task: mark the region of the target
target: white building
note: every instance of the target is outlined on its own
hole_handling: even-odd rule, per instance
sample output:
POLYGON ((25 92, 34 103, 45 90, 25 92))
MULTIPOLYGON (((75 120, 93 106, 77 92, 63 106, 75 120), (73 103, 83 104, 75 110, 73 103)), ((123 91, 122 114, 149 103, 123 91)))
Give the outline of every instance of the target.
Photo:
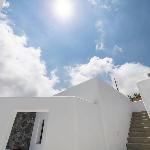
MULTIPOLYGON (((137 103, 130 102, 128 98, 120 93, 105 82, 96 79, 92 79, 88 81, 76 86, 71 88, 52 97, 28 98, 0 98, 0 150, 5 150, 6 145, 14 122, 15 117, 17 112, 37 112, 33 130, 32 135, 30 146, 30 150, 126 150, 127 139, 130 125, 130 121, 132 116, 132 112, 140 112, 146 110, 144 106, 142 101, 136 102, 137 103), (40 139, 41 129, 42 127, 42 141, 38 142, 40 139)), ((148 79, 139 83, 139 87, 147 109, 147 111, 150 110, 150 103, 148 98, 150 97, 150 79, 148 79)))

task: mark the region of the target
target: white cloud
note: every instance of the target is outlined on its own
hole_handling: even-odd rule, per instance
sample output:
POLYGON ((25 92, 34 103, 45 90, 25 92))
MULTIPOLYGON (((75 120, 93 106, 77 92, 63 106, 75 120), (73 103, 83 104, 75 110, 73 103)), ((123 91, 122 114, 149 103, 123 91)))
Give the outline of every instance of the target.
POLYGON ((95 25, 98 32, 101 32, 99 33, 103 32, 103 22, 100 20, 98 20, 95 25))
POLYGON ((0 8, 4 7, 3 6, 3 4, 4 0, 0 0, 0 8))
POLYGON ((49 78, 48 76, 47 78, 47 73, 44 61, 41 60, 41 49, 27 46, 27 41, 26 36, 19 36, 14 33, 12 28, 7 22, 7 18, 6 20, 5 15, 1 14, 2 19, 0 19, 0 96, 48 96, 53 95, 53 94, 58 92, 58 90, 54 88, 57 82, 58 84, 59 80, 59 79, 56 75, 56 71, 52 71, 49 78))
POLYGON ((113 50, 115 53, 119 53, 117 52, 122 53, 123 51, 123 49, 117 45, 114 45, 113 50))
POLYGON ((138 91, 138 89, 136 85, 137 82, 146 78, 147 78, 147 74, 150 72, 150 68, 139 63, 126 63, 120 66, 116 66, 114 70, 113 70, 111 75, 112 79, 115 77, 118 83, 119 88, 121 92, 126 94, 126 95, 130 93, 132 94, 133 93, 138 91))
POLYGON ((88 0, 92 5, 98 7, 109 10, 110 8, 111 7, 107 4, 106 6, 106 2, 103 0, 88 0))
POLYGON ((102 39, 101 41, 97 41, 96 46, 96 50, 98 51, 102 51, 106 49, 105 46, 104 42, 103 41, 102 39))
POLYGON ((108 46, 107 43, 107 39, 106 41, 107 37, 107 33, 105 28, 104 21, 98 20, 95 25, 96 29, 99 34, 100 37, 99 40, 96 41, 96 51, 102 51, 106 50, 111 49, 113 53, 114 51, 115 55, 117 53, 122 53, 123 51, 123 50, 120 46, 116 45, 115 45, 112 47, 108 46))
POLYGON ((9 2, 5 0, 3 4, 3 8, 7 8, 11 5, 10 4, 9 2))
POLYGON ((97 0, 87 0, 93 5, 97 5, 97 0))
POLYGON ((118 9, 118 5, 119 5, 121 0, 88 0, 92 5, 98 7, 102 9, 108 10, 109 11, 113 9, 113 10, 117 10, 118 9))
POLYGON ((109 73, 109 71, 111 71, 113 67, 113 60, 111 58, 107 58, 101 59, 98 57, 95 56, 90 59, 90 61, 86 64, 80 64, 72 67, 68 67, 67 70, 71 78, 71 84, 74 85, 78 84, 91 78, 95 77, 100 74, 105 73, 109 73))
POLYGON ((106 49, 105 44, 105 39, 104 41, 105 37, 104 27, 104 23, 100 20, 98 20, 95 25, 97 30, 100 34, 100 40, 97 40, 96 43, 96 49, 97 51, 101 51, 106 49))
POLYGON ((139 63, 128 63, 118 66, 115 65, 112 58, 104 58, 102 59, 98 57, 95 56, 91 58, 89 62, 85 64, 81 64, 74 66, 71 67, 71 66, 67 68, 67 70, 69 74, 71 79, 70 81, 73 86, 82 82, 101 75, 106 73, 106 74, 110 76, 112 80, 112 84, 115 88, 114 81, 113 83, 114 77, 115 77, 118 83, 118 84, 120 91, 126 95, 133 92, 136 92, 137 90, 136 82, 146 78, 148 73, 150 72, 150 68, 139 63))
POLYGON ((9 2, 5 0, 0 0, 0 9, 3 8, 8 8, 9 6, 9 2))

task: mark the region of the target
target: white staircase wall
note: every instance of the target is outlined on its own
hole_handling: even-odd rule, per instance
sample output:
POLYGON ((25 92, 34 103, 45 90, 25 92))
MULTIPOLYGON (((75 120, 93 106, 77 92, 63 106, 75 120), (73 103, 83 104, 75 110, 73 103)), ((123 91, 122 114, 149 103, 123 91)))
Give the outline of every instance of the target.
POLYGON ((131 103, 132 107, 132 112, 137 112, 146 111, 146 109, 144 105, 144 102, 142 101, 136 101, 138 102, 133 102, 131 103))
POLYGON ((150 78, 147 79, 142 81, 141 81, 138 83, 137 84, 139 88, 140 92, 141 95, 144 102, 144 104, 150 118, 150 78))
POLYGON ((97 104, 99 112, 99 120, 102 124, 102 129, 104 133, 105 144, 106 148, 105 150, 126 150, 126 146, 131 117, 132 111, 132 107, 131 103, 128 98, 123 95, 104 82, 96 79, 93 79, 88 81, 74 87, 70 88, 70 89, 59 94, 57 94, 63 96, 68 95, 72 95, 81 97, 87 99, 92 102, 94 102, 97 104))
POLYGON ((99 97, 97 100, 101 114, 102 121, 103 123, 105 139, 107 146, 107 150, 126 150, 126 146, 128 134, 130 123, 131 116, 132 112, 131 101, 130 103, 129 99, 107 84, 101 81, 98 82, 99 90, 99 94, 98 92, 99 97))

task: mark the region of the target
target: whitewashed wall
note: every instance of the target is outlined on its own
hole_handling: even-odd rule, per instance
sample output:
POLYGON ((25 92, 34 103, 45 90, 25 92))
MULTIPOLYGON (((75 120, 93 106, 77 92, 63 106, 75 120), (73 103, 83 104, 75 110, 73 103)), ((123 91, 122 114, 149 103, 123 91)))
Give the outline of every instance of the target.
POLYGON ((40 135, 38 135, 39 125, 40 125, 42 120, 44 120, 44 128, 42 136, 43 135, 42 141, 44 140, 43 138, 45 138, 45 135, 48 129, 47 128, 49 113, 50 112, 37 112, 36 115, 34 126, 31 140, 30 145, 30 150, 42 150, 43 146, 43 141, 41 144, 37 144, 37 138, 39 137, 36 137, 40 135))
MULTIPOLYGON (((90 150, 92 149, 97 150, 101 149, 105 150, 104 137, 102 123, 99 119, 98 109, 96 104, 81 101, 77 98, 73 97, 52 97, 50 98, 0 98, 0 149, 5 149, 6 144, 8 140, 13 123, 15 118, 16 112, 44 112, 48 113, 46 120, 46 125, 44 128, 43 140, 41 145, 36 145, 35 141, 36 133, 35 131, 37 127, 35 126, 33 134, 33 138, 31 142, 31 146, 30 150, 46 150, 50 149, 55 150, 90 150)), ((44 117, 39 116, 40 119, 44 117)))
POLYGON ((88 81, 74 87, 73 87, 68 90, 56 95, 66 96, 64 95, 72 95, 81 97, 87 99, 89 99, 89 101, 96 102, 98 106, 99 115, 99 119, 102 123, 102 127, 104 135, 106 147, 106 150, 126 150, 126 146, 128 133, 129 129, 131 116, 132 112, 132 107, 131 103, 128 98, 123 95, 114 89, 109 85, 105 83, 102 81, 95 79, 93 79, 88 81))
POLYGON ((91 80, 84 82, 76 86, 70 88, 65 91, 62 92, 56 95, 57 96, 75 96, 83 98, 91 102, 96 102, 96 101, 99 96, 98 93, 99 95, 100 90, 98 86, 98 81, 100 80, 95 79, 91 79, 91 80))
MULTIPOLYGON (((15 118, 16 112, 23 112, 21 111, 30 112, 44 112, 48 113, 46 121, 46 125, 44 129, 43 140, 42 145, 36 145, 35 140, 37 127, 35 126, 31 142, 31 150, 46 150, 50 149, 55 150, 117 150, 126 150, 126 146, 128 133, 130 124, 131 115, 134 110, 139 111, 143 107, 141 104, 135 107, 131 103, 128 98, 121 94, 110 86, 102 81, 95 79, 93 79, 74 87, 66 91, 61 93, 54 97, 46 98, 0 98, 0 149, 4 149, 6 145, 13 123, 15 118)), ((43 118, 40 115, 39 118, 43 118)), ((36 119, 38 120, 38 116, 36 119)))
MULTIPOLYGON (((62 99, 56 98, 0 98, 0 145, 0 149, 4 149, 8 140, 15 116, 17 111, 20 112, 24 111, 35 112, 49 112, 49 114, 53 114, 52 116, 48 116, 53 118, 52 122, 53 122, 60 116, 62 116, 62 118, 60 124, 56 124, 57 130, 62 130, 62 132, 56 132, 56 128, 55 131, 55 135, 53 132, 53 137, 49 137, 49 133, 51 126, 50 126, 52 123, 49 125, 50 127, 46 129, 45 134, 43 138, 43 149, 46 150, 49 148, 49 143, 53 141, 53 147, 57 147, 58 149, 57 150, 61 149, 62 150, 70 150, 71 145, 73 148, 73 135, 70 131, 68 134, 64 134, 66 135, 64 139, 64 145, 62 145, 61 141, 62 140, 58 138, 56 142, 54 136, 63 137, 63 132, 71 130, 72 126, 69 127, 71 128, 66 128, 69 126, 66 126, 66 122, 63 122, 62 119, 66 118, 68 118, 68 121, 70 125, 73 120, 72 114, 70 111, 73 106, 74 100, 76 99, 72 98, 60 98, 62 99), (58 146, 57 142, 60 142, 58 146)), ((53 148, 51 149, 55 149, 57 148, 53 148)))
POLYGON ((132 107, 132 111, 135 112, 147 111, 146 110, 146 109, 144 105, 144 102, 143 101, 139 101, 137 102, 131 102, 132 107))
POLYGON ((76 132, 80 134, 77 135, 77 146, 75 150, 106 150, 106 146, 104 132, 102 120, 100 118, 99 110, 98 105, 94 104, 90 104, 86 103, 87 104, 81 103, 79 103, 76 105, 77 119, 78 117, 75 128, 79 131, 76 132))
POLYGON ((144 102, 144 104, 149 115, 150 118, 150 78, 147 79, 142 81, 141 81, 137 84, 139 88, 142 98, 144 102))
POLYGON ((131 104, 129 100, 129 99, 107 84, 101 81, 98 81, 99 91, 99 99, 97 99, 102 116, 104 129, 105 138, 107 145, 107 150, 126 150, 126 146, 129 129, 132 111, 131 104))

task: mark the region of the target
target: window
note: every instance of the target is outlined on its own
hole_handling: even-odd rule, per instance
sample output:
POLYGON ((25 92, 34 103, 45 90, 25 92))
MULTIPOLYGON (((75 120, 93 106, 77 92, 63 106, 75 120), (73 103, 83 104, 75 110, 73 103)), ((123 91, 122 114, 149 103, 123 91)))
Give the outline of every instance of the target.
POLYGON ((42 142, 42 138, 44 129, 44 125, 45 121, 43 120, 41 121, 40 121, 38 130, 37 137, 36 144, 41 144, 42 142))

